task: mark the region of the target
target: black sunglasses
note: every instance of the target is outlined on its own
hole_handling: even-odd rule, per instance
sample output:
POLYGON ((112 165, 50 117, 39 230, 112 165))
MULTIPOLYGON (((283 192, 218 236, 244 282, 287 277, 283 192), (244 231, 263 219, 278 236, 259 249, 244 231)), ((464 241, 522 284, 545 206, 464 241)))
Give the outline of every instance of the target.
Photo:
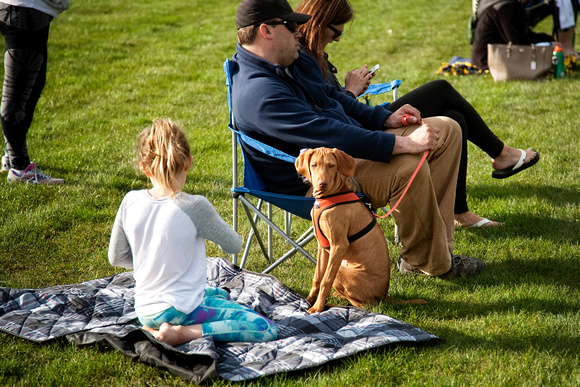
POLYGON ((284 25, 291 33, 295 33, 298 29, 298 23, 294 21, 282 20, 280 21, 276 21, 265 23, 263 24, 270 25, 284 25))
POLYGON ((342 31, 340 31, 335 28, 331 25, 326 26, 336 34, 333 36, 333 40, 338 38, 343 34, 344 30, 342 31))

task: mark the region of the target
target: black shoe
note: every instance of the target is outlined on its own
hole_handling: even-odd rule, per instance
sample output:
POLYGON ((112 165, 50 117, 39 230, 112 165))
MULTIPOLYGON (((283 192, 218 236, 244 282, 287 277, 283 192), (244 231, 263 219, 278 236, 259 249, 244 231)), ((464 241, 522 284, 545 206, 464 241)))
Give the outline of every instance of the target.
POLYGON ((485 266, 483 262, 479 259, 465 256, 451 254, 452 260, 451 269, 446 273, 438 277, 446 279, 457 278, 463 276, 470 276, 477 275, 483 271, 485 266))
POLYGON ((409 264, 407 263, 402 254, 398 257, 397 266, 401 274, 407 275, 412 274, 422 274, 424 273, 420 270, 415 268, 409 264))

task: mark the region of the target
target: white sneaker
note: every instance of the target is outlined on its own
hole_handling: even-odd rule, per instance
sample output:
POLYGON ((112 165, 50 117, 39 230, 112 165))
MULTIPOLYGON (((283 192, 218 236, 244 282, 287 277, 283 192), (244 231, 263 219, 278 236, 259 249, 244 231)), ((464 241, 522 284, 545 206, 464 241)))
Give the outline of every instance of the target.
POLYGON ((10 159, 8 155, 3 155, 2 158, 1 168, 0 172, 8 172, 10 169, 11 168, 10 159))
POLYGON ((21 173, 11 168, 9 172, 7 178, 8 182, 23 182, 35 184, 42 184, 46 185, 53 184, 60 184, 64 182, 64 180, 51 177, 38 168, 36 167, 35 163, 30 163, 26 169, 21 173))

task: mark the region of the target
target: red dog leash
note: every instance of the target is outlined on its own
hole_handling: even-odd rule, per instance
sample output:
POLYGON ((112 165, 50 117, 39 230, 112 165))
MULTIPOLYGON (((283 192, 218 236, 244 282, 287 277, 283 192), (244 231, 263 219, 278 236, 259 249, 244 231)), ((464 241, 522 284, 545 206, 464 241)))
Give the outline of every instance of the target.
MULTIPOLYGON (((394 206, 383 216, 379 216, 375 213, 372 214, 377 218, 382 219, 388 216, 395 210, 402 200, 409 188, 417 174, 427 157, 430 152, 426 150, 412 176, 406 186, 401 196, 394 206)), ((408 122, 408 118, 412 116, 411 114, 405 114, 402 118, 402 124, 405 126, 411 125, 408 122)), ((422 119, 422 125, 424 122, 422 119)))

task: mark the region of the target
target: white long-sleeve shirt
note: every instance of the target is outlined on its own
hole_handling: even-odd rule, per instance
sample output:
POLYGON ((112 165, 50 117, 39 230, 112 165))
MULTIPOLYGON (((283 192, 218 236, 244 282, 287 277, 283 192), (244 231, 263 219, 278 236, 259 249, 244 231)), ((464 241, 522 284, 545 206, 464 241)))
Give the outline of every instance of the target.
POLYGON ((153 198, 146 190, 130 191, 125 197, 119 209, 113 226, 108 255, 112 265, 134 270, 135 286, 135 307, 137 315, 144 316, 158 313, 172 306, 183 313, 190 313, 201 303, 206 283, 206 264, 205 243, 206 239, 218 244, 224 252, 231 254, 239 252, 242 246, 241 238, 217 213, 208 200, 202 196, 180 193, 173 199, 168 197, 160 199, 153 198))

